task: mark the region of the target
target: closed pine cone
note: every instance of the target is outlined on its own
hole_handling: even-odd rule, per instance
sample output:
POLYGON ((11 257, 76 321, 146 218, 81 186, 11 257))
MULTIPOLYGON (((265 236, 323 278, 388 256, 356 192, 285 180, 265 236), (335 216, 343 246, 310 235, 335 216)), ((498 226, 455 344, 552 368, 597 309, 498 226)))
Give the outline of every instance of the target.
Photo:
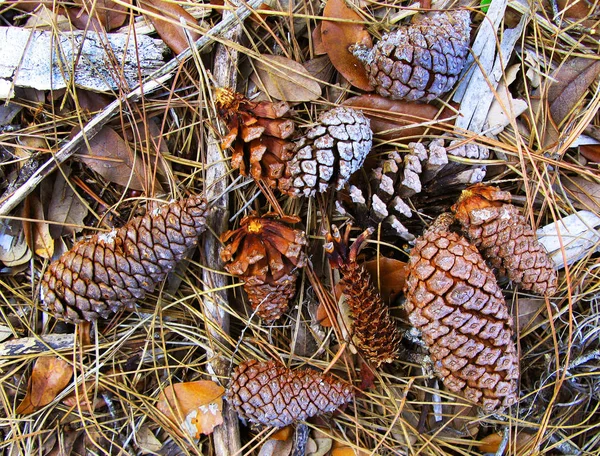
POLYGON ((435 372, 441 377, 445 386, 451 391, 457 393, 491 411, 510 406, 517 401, 517 381, 519 374, 519 365, 515 345, 512 339, 512 320, 499 287, 493 274, 475 247, 464 238, 447 230, 453 221, 449 214, 443 214, 416 242, 409 259, 406 289, 406 306, 410 322, 421 331, 424 341, 429 348, 435 372))
POLYGON ((526 219, 514 205, 510 204, 511 194, 496 187, 480 184, 468 188, 462 194, 458 202, 452 208, 463 229, 465 236, 481 251, 483 256, 502 276, 506 276, 526 290, 530 290, 541 295, 553 296, 557 288, 557 275, 552 261, 538 240, 534 231, 526 219))
POLYGON ((372 48, 368 49, 362 45, 354 46, 353 52, 366 67, 370 83, 380 95, 396 100, 419 101, 427 102, 439 97, 453 88, 464 65, 468 55, 470 36, 470 19, 469 12, 464 10, 455 10, 424 15, 408 26, 403 26, 387 34, 372 48))
POLYGON ((249 360, 241 363, 235 369, 226 393, 226 398, 236 409, 241 417, 255 423, 280 428, 316 415, 333 411, 340 406, 349 402, 354 398, 351 385, 310 369, 293 370, 277 365, 274 361, 263 362, 249 360))
POLYGON ((241 174, 245 176, 250 176, 256 180, 262 180, 271 187, 277 187, 279 180, 284 175, 286 162, 292 158, 294 146, 290 139, 294 132, 295 128, 293 120, 285 117, 290 112, 290 106, 284 102, 271 103, 267 101, 253 102, 241 94, 226 88, 218 88, 215 93, 215 100, 219 115, 226 123, 228 132, 222 142, 222 149, 233 148, 231 164, 234 169, 239 169, 241 174))
POLYGON ((360 168, 371 149, 373 132, 370 127, 370 121, 361 111, 347 107, 341 106, 325 112, 320 115, 318 124, 308 130, 296 143, 294 156, 287 164, 285 179, 280 180, 282 189, 292 196, 314 196, 316 192, 324 192, 332 186, 338 190, 342 188, 352 174, 360 168))
POLYGON ((122 227, 107 233, 98 234, 77 243, 57 260, 50 264, 40 284, 41 299, 44 309, 59 318, 75 323, 105 318, 123 308, 132 309, 137 299, 143 298, 147 292, 151 292, 157 283, 163 280, 188 251, 197 244, 197 238, 205 229, 206 201, 198 196, 173 202, 143 216, 135 218, 122 227))
POLYGON ((327 233, 325 248, 331 265, 339 270, 342 277, 341 284, 343 292, 346 297, 353 323, 353 333, 356 346, 365 357, 376 366, 394 361, 398 353, 400 337, 397 327, 390 314, 388 305, 383 302, 378 292, 371 283, 370 276, 363 266, 357 263, 357 255, 364 242, 373 231, 370 229, 362 233, 352 245, 348 246, 350 231, 349 225, 343 239, 337 227, 333 226, 332 233, 327 233))
POLYGON ((295 294, 298 269, 306 265, 306 256, 302 250, 307 243, 304 231, 291 228, 287 224, 299 221, 291 216, 277 221, 271 214, 264 217, 250 216, 242 218, 240 229, 227 231, 220 239, 226 244, 220 254, 228 272, 244 280, 244 287, 252 307, 265 322, 271 322, 279 318, 287 310, 289 302, 295 294))

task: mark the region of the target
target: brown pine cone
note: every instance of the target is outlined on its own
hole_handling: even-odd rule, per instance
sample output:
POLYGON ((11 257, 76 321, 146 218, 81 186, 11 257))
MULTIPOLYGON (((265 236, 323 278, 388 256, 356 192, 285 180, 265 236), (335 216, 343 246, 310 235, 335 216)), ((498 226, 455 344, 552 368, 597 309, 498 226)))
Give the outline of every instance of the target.
POLYGON ((253 102, 241 94, 226 88, 218 88, 215 93, 215 101, 219 116, 224 120, 229 131, 222 142, 222 149, 233 148, 231 164, 234 169, 239 169, 241 174, 245 176, 249 175, 256 180, 262 180, 271 187, 276 187, 279 179, 284 176, 286 162, 292 158, 294 146, 290 139, 294 132, 295 128, 293 120, 285 117, 290 112, 290 106, 284 102, 271 103, 267 101, 253 102))
POLYGON ((293 196, 314 196, 316 192, 324 192, 333 185, 338 190, 342 188, 352 174, 361 167, 372 146, 372 131, 370 127, 370 120, 360 111, 347 107, 340 106, 325 112, 320 115, 318 124, 307 131, 305 135, 296 142, 295 155, 287 164, 285 181, 281 180, 281 189, 293 196))
POLYGON ((393 99, 412 101, 430 101, 439 97, 453 88, 464 65, 468 55, 470 36, 470 13, 464 9, 444 12, 431 13, 416 19, 413 23, 386 34, 382 38, 373 48, 369 49, 362 45, 353 46, 352 52, 366 67, 370 83, 380 95, 393 99))
POLYGON ((95 320, 100 317, 105 318, 123 308, 133 309, 137 299, 143 298, 147 292, 153 291, 156 283, 162 281, 191 248, 197 244, 197 238, 205 230, 206 200, 198 196, 173 202, 143 216, 135 218, 122 227, 107 233, 98 234, 77 243, 57 260, 50 264, 40 284, 41 299, 44 309, 59 318, 75 323, 95 320))
POLYGON ((340 406, 353 400, 352 386, 348 384, 313 370, 305 369, 292 371, 273 362, 260 362, 256 360, 249 360, 241 363, 235 369, 226 393, 226 398, 236 409, 241 417, 255 423, 280 428, 316 415, 333 411, 340 406))
POLYGON ((332 227, 332 232, 326 235, 326 243, 324 247, 328 255, 331 266, 340 270, 342 278, 340 283, 348 304, 353 322, 353 333, 356 346, 365 357, 377 367, 382 363, 389 363, 396 359, 401 338, 396 325, 390 314, 388 305, 383 302, 378 292, 371 283, 370 276, 363 266, 357 263, 357 255, 363 244, 374 230, 370 229, 362 233, 353 244, 349 247, 350 224, 343 239, 336 225, 332 227))
POLYGON ((410 322, 421 331, 424 341, 429 348, 434 369, 449 390, 460 394, 490 411, 510 406, 517 401, 517 381, 519 374, 519 365, 515 345, 512 339, 512 320, 499 287, 493 274, 475 247, 464 238, 447 230, 454 220, 450 214, 443 214, 417 241, 410 255, 406 288, 406 306, 410 322))
POLYGON ((291 228, 286 223, 298 223, 298 218, 288 217, 276 221, 271 213, 263 217, 249 216, 242 218, 240 229, 227 231, 220 237, 225 246, 221 252, 221 257, 228 272, 244 280, 244 287, 252 307, 265 322, 271 322, 279 318, 287 310, 289 302, 295 294, 298 269, 306 265, 306 257, 302 250, 307 243, 305 232, 291 228))
POLYGON ((506 276, 526 290, 530 290, 541 295, 553 296, 557 288, 557 275, 552 261, 543 247, 538 241, 535 233, 526 219, 514 205, 510 204, 511 196, 509 192, 502 191, 496 187, 479 184, 464 190, 458 202, 452 208, 463 229, 465 235, 481 251, 483 255, 501 276, 506 276))

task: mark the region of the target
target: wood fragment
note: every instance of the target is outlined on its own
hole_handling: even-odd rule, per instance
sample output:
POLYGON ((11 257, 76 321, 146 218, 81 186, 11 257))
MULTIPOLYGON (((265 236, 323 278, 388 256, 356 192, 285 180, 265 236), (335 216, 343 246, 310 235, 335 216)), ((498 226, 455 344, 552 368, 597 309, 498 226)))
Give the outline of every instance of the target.
POLYGON ((42 353, 66 349, 72 349, 76 343, 76 337, 72 334, 49 334, 43 336, 18 338, 0 344, 0 357, 20 356, 28 354, 42 353))

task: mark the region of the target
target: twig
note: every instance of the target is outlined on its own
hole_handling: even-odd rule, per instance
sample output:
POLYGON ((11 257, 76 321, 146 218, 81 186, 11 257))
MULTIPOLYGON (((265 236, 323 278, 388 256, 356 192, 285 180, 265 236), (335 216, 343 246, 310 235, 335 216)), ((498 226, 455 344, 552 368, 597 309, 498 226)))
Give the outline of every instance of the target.
POLYGON ((252 10, 262 4, 262 0, 252 0, 245 5, 241 5, 233 12, 225 16, 222 21, 195 42, 195 49, 189 48, 174 58, 154 73, 150 75, 144 83, 133 90, 128 94, 115 100, 94 117, 77 135, 60 149, 53 157, 48 160, 20 187, 10 194, 5 196, 0 202, 0 216, 5 216, 21 202, 42 180, 76 152, 87 137, 88 142, 115 115, 121 111, 122 107, 137 101, 144 95, 152 92, 162 87, 163 83, 171 78, 173 73, 183 61, 189 58, 196 50, 201 51, 215 42, 215 37, 223 35, 235 27, 251 14, 252 10))
POLYGON ((19 356, 28 354, 41 353, 57 350, 72 349, 77 341, 76 337, 72 334, 48 334, 48 335, 32 337, 26 337, 8 341, 0 344, 0 357, 19 356))

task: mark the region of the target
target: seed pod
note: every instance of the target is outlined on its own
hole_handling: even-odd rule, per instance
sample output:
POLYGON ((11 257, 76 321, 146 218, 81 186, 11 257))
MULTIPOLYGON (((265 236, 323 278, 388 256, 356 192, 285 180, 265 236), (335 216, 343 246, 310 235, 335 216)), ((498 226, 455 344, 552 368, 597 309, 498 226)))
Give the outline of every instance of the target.
POLYGON ((100 317, 105 318, 123 308, 133 309, 137 299, 143 298, 147 292, 152 292, 156 284, 165 279, 167 275, 192 247, 196 246, 198 236, 205 230, 206 200, 198 196, 173 202, 141 217, 137 217, 122 227, 108 233, 98 234, 77 243, 67 252, 49 266, 40 284, 41 299, 44 309, 59 318, 76 323, 95 320, 100 317))
POLYGON ((468 54, 470 35, 470 17, 466 9, 426 14, 418 18, 410 25, 401 27, 385 35, 373 48, 369 49, 362 45, 355 45, 352 50, 354 54, 366 67, 370 83, 380 95, 396 100, 419 101, 427 102, 439 97, 453 88, 464 65, 468 54))
POLYGON ((226 88, 220 88, 215 91, 215 101, 219 115, 226 123, 228 132, 222 142, 222 149, 233 148, 231 163, 233 168, 238 169, 243 176, 250 176, 256 180, 261 180, 271 187, 276 187, 284 175, 286 162, 292 158, 294 145, 290 138, 296 129, 293 120, 287 117, 290 111, 290 106, 284 102, 271 103, 267 101, 253 102, 241 94, 226 88))
POLYGON ((352 174, 361 167, 372 146, 372 132, 369 121, 362 112, 348 107, 341 106, 323 113, 319 118, 319 123, 307 131, 305 135, 296 142, 295 155, 287 164, 286 179, 281 181, 281 189, 293 196, 314 196, 316 192, 324 192, 333 185, 338 190, 342 188, 352 174))
POLYGON ((226 398, 236 409, 241 417, 252 422, 280 428, 316 415, 333 411, 338 407, 353 400, 352 386, 348 384, 313 370, 305 369, 292 371, 273 362, 260 362, 256 360, 249 360, 241 363, 235 369, 226 393, 226 398))
POLYGON ((497 271, 502 276, 506 276, 526 290, 530 290, 541 295, 553 296, 557 288, 557 275, 552 261, 543 247, 538 241, 535 233, 525 218, 516 207, 509 203, 511 199, 511 194, 496 187, 479 184, 464 190, 459 200, 452 208, 463 229, 465 236, 481 251, 483 256, 497 271))
POLYGON ((286 223, 295 223, 299 220, 291 216, 275 221, 275 215, 269 214, 263 217, 249 216, 243 218, 239 229, 225 232, 220 239, 226 244, 220 255, 228 272, 244 280, 244 287, 252 307, 265 322, 271 322, 279 318, 287 310, 289 302, 295 294, 298 269, 306 265, 306 257, 302 250, 307 243, 304 231, 291 228, 286 223))
POLYGON ((515 345, 512 339, 512 320, 499 287, 493 274, 475 247, 464 238, 448 230, 454 219, 448 214, 443 214, 416 242, 409 259, 406 289, 406 306, 410 322, 421 331, 424 341, 429 348, 435 371, 443 380, 444 385, 451 391, 460 394, 489 411, 497 410, 513 405, 517 400, 517 381, 519 374, 519 365, 515 345))
POLYGON ((332 232, 327 234, 325 247, 331 266, 339 269, 342 279, 340 283, 348 304, 353 322, 353 333, 356 346, 365 357, 377 367, 382 363, 388 363, 396 359, 399 347, 400 337, 397 327, 390 314, 388 305, 383 302, 378 292, 371 283, 370 277, 362 265, 357 263, 357 255, 363 244, 373 231, 368 230, 361 234, 349 248, 350 225, 346 231, 344 238, 340 235, 338 228, 333 225, 332 232))

